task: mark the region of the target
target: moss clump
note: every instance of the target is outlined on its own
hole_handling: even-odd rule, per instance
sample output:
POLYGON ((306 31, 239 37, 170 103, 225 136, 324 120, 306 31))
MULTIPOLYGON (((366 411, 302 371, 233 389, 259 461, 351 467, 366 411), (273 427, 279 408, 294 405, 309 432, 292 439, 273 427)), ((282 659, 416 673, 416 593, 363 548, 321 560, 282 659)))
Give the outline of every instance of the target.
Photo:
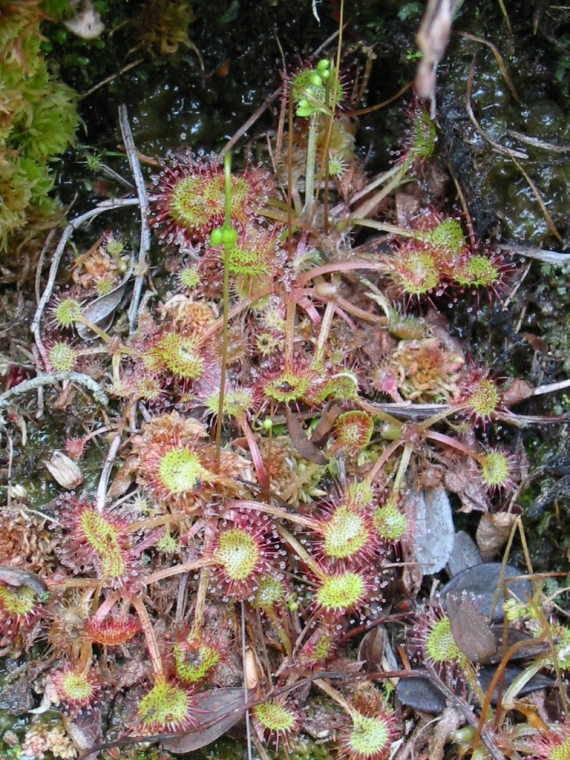
POLYGON ((31 217, 45 220, 57 210, 57 203, 49 196, 53 183, 48 163, 64 152, 73 140, 79 121, 74 90, 50 76, 41 48, 40 22, 44 16, 39 6, 22 6, 0 0, 0 84, 0 250, 6 250, 10 233, 24 226, 31 217))

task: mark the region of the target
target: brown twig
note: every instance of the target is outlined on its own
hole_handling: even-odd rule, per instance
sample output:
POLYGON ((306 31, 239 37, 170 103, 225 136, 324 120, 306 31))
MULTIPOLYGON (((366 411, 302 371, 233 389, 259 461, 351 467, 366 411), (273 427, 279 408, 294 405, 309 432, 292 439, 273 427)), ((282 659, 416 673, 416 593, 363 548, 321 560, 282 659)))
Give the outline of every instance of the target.
POLYGON ((282 91, 282 87, 280 87, 272 93, 258 108, 242 126, 237 131, 221 150, 218 156, 219 162, 222 162, 226 153, 232 149, 235 144, 249 129, 261 116, 267 109, 271 103, 275 101, 282 91))
POLYGON ((135 67, 144 61, 144 58, 139 58, 124 67, 117 72, 111 75, 104 79, 84 93, 79 96, 79 100, 82 100, 88 97, 106 84, 135 67))

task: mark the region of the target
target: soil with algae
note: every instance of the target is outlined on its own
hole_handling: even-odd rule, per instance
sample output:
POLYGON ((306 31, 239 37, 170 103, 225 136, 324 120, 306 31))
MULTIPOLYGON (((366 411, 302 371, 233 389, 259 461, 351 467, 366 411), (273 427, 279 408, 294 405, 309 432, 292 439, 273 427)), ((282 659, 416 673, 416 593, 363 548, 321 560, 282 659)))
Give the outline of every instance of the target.
POLYGON ((569 753, 567 601, 569 300, 567 277, 569 181, 568 8, 556 5, 480 2, 457 8, 446 54, 437 43, 447 28, 446 5, 437 3, 416 47, 424 6, 416 2, 186 2, 170 0, 88 2, 0 0, 0 316, 0 474, 0 755, 7 758, 155 756, 335 758, 563 758, 569 753), (422 54, 439 59, 435 102, 422 101, 412 87, 422 54))

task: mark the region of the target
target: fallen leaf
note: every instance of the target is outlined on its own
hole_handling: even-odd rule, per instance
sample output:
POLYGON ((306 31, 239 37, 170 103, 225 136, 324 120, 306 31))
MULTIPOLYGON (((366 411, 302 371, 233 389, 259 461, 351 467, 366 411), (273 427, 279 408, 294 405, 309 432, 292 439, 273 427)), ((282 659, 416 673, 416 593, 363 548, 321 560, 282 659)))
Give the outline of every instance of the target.
POLYGON ((447 563, 453 548, 455 532, 451 507, 445 488, 440 487, 435 488, 425 488, 418 491, 412 489, 410 499, 412 509, 414 529, 413 546, 416 558, 425 574, 433 574, 440 571, 447 563))
MULTIPOLYGON (((493 563, 484 563, 468 568, 454 577, 441 589, 440 596, 445 608, 447 597, 451 594, 457 595, 467 591, 483 598, 479 608, 481 614, 488 618, 490 614, 495 592, 501 576, 501 563, 495 562, 493 563)), ((533 591, 531 582, 525 579, 507 582, 508 591, 508 597, 512 592, 519 600, 526 601, 532 597, 533 591)), ((494 608, 493 620, 498 621, 504 618, 503 604, 505 600, 504 594, 499 594, 498 602, 494 608)), ((504 575, 505 580, 525 574, 512 565, 506 564, 504 575)))
POLYGON ((328 463, 327 459, 321 451, 308 439, 305 431, 302 427, 297 417, 291 411, 287 406, 286 412, 288 431, 294 447, 299 454, 309 461, 313 462, 320 465, 324 465, 328 463))
POLYGON ((509 407, 518 403, 532 396, 535 389, 530 383, 520 378, 514 378, 511 382, 502 389, 501 398, 503 406, 509 407))
POLYGON ((20 568, 4 565, 0 565, 0 580, 6 584, 13 587, 19 587, 24 586, 29 588, 34 591, 40 600, 43 601, 49 597, 49 590, 47 584, 36 573, 20 568))
POLYGON ((525 339, 535 351, 544 355, 548 355, 548 344, 540 337, 530 333, 523 332, 518 334, 525 339))
POLYGON ((379 625, 366 633, 361 642, 358 653, 358 661, 366 663, 364 665, 366 672, 373 672, 381 670, 384 651, 385 638, 386 634, 384 627, 379 625))
POLYGON ((341 411, 342 406, 334 402, 327 405, 324 410, 318 423, 312 432, 310 440, 314 445, 319 446, 325 444, 332 431, 335 422, 341 411))
POLYGON ((475 597, 470 594, 462 594, 459 598, 454 595, 449 595, 446 600, 447 612, 449 618, 451 630, 455 642, 461 651, 472 663, 487 663, 497 651, 498 642, 486 618, 481 614, 475 597))
POLYGON ((482 515, 476 532, 476 541, 483 561, 486 562, 493 560, 508 539, 513 525, 517 518, 515 514, 503 512, 502 513, 490 514, 487 513, 482 515))
POLYGON ((474 510, 481 511, 487 511, 490 505, 488 491, 479 475, 478 466, 471 457, 462 457, 456 461, 449 464, 449 468, 444 473, 444 484, 447 489, 458 496, 462 503, 462 512, 468 513, 474 510))
POLYGON ((240 720, 245 713, 245 696, 243 688, 227 688, 225 689, 215 689, 198 694, 194 699, 197 723, 192 729, 181 736, 177 736, 170 739, 163 739, 161 743, 165 750, 174 754, 183 754, 191 752, 206 746, 224 734, 240 720))
POLYGON ((422 58, 419 64, 415 80, 415 89, 418 97, 432 100, 432 111, 435 111, 436 68, 444 55, 449 39, 454 12, 460 0, 429 0, 416 37, 416 42, 422 54, 422 58))
POLYGON ((462 713, 458 707, 446 707, 442 714, 440 719, 436 724, 428 743, 430 760, 443 760, 444 756, 444 749, 447 744, 452 742, 457 729, 464 725, 465 719, 462 713))
MULTIPOLYGON (((114 316, 115 311, 122 299, 132 272, 132 267, 127 273, 122 281, 118 286, 108 293, 90 302, 82 308, 82 312, 85 318, 95 325, 106 331, 111 326, 114 316)), ((76 328, 80 337, 85 340, 95 340, 98 336, 86 326, 76 322, 76 328)))

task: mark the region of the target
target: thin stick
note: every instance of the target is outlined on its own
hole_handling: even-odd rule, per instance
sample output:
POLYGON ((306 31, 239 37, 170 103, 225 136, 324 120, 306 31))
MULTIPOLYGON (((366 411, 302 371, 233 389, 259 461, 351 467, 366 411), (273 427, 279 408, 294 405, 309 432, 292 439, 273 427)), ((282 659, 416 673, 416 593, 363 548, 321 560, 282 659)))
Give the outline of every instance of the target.
POLYGON ((120 433, 118 433, 113 440, 106 458, 103 467, 97 490, 96 507, 99 512, 103 511, 106 501, 107 489, 110 476, 122 439, 120 433))
POLYGON ((564 244, 563 238, 557 230, 545 204, 536 186, 528 174, 512 154, 510 157, 525 179, 530 187, 540 207, 550 232, 556 237, 561 244, 564 244))
POLYGON ((564 389, 570 386, 570 379, 565 380, 560 382, 543 385, 536 388, 535 389, 532 395, 535 396, 553 392, 564 389))
POLYGON ((102 87, 106 84, 112 81, 119 76, 143 62, 145 58, 140 58, 130 63, 121 69, 117 72, 109 76, 94 86, 84 93, 79 96, 79 100, 83 100, 85 98, 89 96, 102 87))
MULTIPOLYGON (((448 686, 438 675, 433 667, 428 665, 428 676, 433 685, 442 692, 450 703, 457 706, 470 725, 481 728, 480 736, 489 752, 494 760, 505 760, 503 755, 493 743, 485 726, 484 719, 488 705, 486 709, 482 711, 481 722, 478 724, 477 718, 472 711, 468 707, 448 686)), ((492 684, 491 695, 496 684, 492 684)), ((526 644, 527 642, 518 642, 526 644)))
POLYGON ((163 671, 162 661, 158 645, 150 617, 143 601, 140 597, 133 595, 131 602, 135 609, 142 627, 151 663, 155 677, 160 675, 163 671))
POLYGON ((516 139, 526 143, 536 148, 551 152, 560 153, 565 153, 570 152, 570 145, 556 145, 542 140, 533 136, 524 134, 514 130, 508 130, 508 134, 512 136, 516 139))
MULTIPOLYGON (((248 683, 246 671, 246 629, 245 606, 243 600, 241 603, 241 627, 242 649, 243 674, 244 688, 244 700, 247 705, 249 697, 248 688, 248 683)), ((247 742, 248 756, 248 760, 253 760, 252 751, 251 733, 250 712, 246 707, 245 714, 247 742)))
POLYGON ((149 204, 146 187, 128 117, 127 108, 122 103, 119 107, 119 121, 124 144, 137 191, 139 202, 141 221, 141 229, 139 250, 137 258, 137 269, 131 302, 128 313, 130 331, 131 335, 136 329, 139 305, 144 281, 144 271, 146 267, 150 245, 150 229, 148 224, 149 204))
MULTIPOLYGON (((524 640, 515 643, 509 648, 503 657, 489 685, 484 703, 481 708, 481 715, 477 725, 476 733, 472 744, 473 752, 475 752, 481 737, 490 752, 491 749, 485 740, 485 734, 486 730, 485 723, 485 717, 490 706, 493 694, 496 687, 505 670, 508 663, 516 652, 522 649, 528 645, 528 641, 524 640)), ((547 635, 547 630, 543 629, 539 636, 534 639, 534 643, 539 643, 545 640, 547 635)), ((441 689, 442 685, 438 682, 437 686, 441 689)), ((503 755, 499 754, 500 760, 503 760, 503 755)), ((492 753, 494 758, 496 756, 492 753)))
POLYGON ((101 202, 93 209, 77 217, 69 223, 63 233, 56 249, 53 254, 47 282, 43 293, 39 301, 31 326, 31 331, 34 336, 35 342, 42 359, 47 366, 48 359, 46 350, 41 339, 40 330, 40 325, 44 310, 52 295, 59 266, 62 257, 67 243, 75 230, 85 222, 108 210, 129 206, 139 205, 139 199, 132 199, 115 199, 101 202))
POLYGON ((86 374, 69 371, 64 371, 52 374, 38 375, 34 378, 24 381, 16 386, 0 395, 0 409, 9 405, 14 398, 19 395, 38 388, 64 381, 71 381, 87 387, 93 394, 98 403, 107 406, 110 401, 102 388, 95 380, 86 374))
POLYGON ((481 128, 474 114, 471 102, 471 98, 475 66, 475 55, 473 57, 469 72, 466 90, 465 100, 467 113, 471 122, 476 130, 487 143, 492 146, 495 151, 501 155, 507 156, 511 158, 515 157, 521 159, 528 159, 528 155, 525 153, 506 148, 490 139, 481 128))
POLYGON ((402 166, 398 166, 399 171, 385 187, 355 210, 350 220, 341 220, 345 223, 349 221, 353 224, 355 219, 358 219, 358 223, 362 224, 363 219, 374 210, 381 202, 387 196, 400 185, 404 182, 406 173, 405 164, 400 165, 402 166))
POLYGON ((470 241, 472 246, 475 247, 475 238, 473 225, 467 202, 458 180, 449 161, 447 161, 447 168, 452 178, 464 212, 469 232, 470 241))
POLYGON ((513 83, 509 76, 501 55, 497 47, 489 41, 466 32, 459 32, 459 36, 487 46, 491 49, 496 59, 504 79, 510 91, 517 103, 521 102, 513 83))
POLYGON ((8 465, 7 488, 7 508, 11 508, 12 498, 12 479, 13 457, 13 440, 11 435, 6 432, 8 444, 9 456, 8 465))
POLYGON ((397 100, 414 85, 412 80, 402 88, 394 95, 388 99, 380 103, 373 106, 357 110, 354 113, 355 116, 359 116, 367 114, 381 109, 389 105, 397 100))
POLYGON ((40 293, 41 279, 41 273, 46 253, 56 232, 56 226, 49 233, 44 244, 38 261, 35 280, 35 291, 36 303, 39 303, 41 295, 40 293))
POLYGON ((271 94, 238 130, 226 144, 220 152, 218 158, 221 163, 226 154, 261 116, 272 102, 274 102, 282 92, 282 88, 280 86, 276 91, 271 94))

